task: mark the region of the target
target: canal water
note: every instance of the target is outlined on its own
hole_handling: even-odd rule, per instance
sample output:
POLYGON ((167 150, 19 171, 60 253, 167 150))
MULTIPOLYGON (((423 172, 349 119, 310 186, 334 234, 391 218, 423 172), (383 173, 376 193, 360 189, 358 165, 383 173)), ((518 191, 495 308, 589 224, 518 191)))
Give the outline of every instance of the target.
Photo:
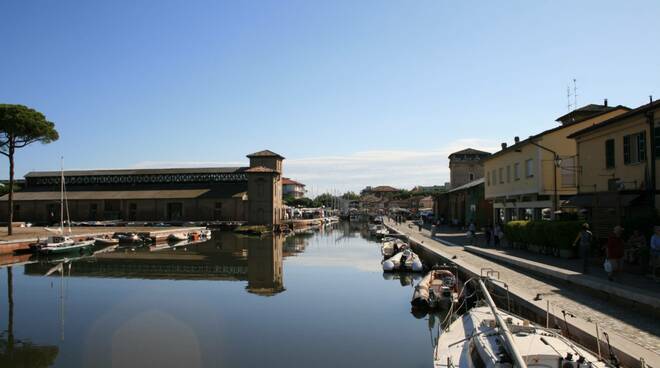
POLYGON ((384 275, 381 269, 379 244, 368 237, 364 228, 342 222, 332 227, 284 238, 248 238, 225 232, 214 233, 211 241, 183 246, 121 248, 63 263, 59 260, 31 263, 24 257, 15 260, 29 263, 0 268, 0 367, 396 367, 432 367, 433 337, 437 334, 438 316, 415 317, 411 313, 409 301, 413 291, 410 276, 384 275))

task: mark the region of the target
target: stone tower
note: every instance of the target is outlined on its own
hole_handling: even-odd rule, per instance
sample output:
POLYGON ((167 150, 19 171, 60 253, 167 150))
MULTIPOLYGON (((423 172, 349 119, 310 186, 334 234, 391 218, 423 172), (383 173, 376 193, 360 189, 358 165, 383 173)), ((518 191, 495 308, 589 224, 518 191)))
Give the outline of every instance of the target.
POLYGON ((282 165, 283 157, 269 150, 265 150, 248 155, 250 166, 246 171, 248 178, 248 223, 252 225, 273 225, 280 224, 284 216, 282 201, 282 165))
POLYGON ((482 159, 491 155, 490 153, 470 148, 449 154, 450 182, 450 189, 454 189, 484 176, 482 159))

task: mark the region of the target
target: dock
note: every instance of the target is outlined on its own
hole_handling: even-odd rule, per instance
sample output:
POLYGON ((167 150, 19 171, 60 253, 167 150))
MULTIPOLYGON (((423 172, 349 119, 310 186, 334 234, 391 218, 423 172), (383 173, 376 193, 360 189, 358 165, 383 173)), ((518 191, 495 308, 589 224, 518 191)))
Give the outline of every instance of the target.
MULTIPOLYGON (((619 334, 616 328, 602 324, 597 326, 597 320, 588 320, 574 317, 571 312, 564 309, 560 306, 556 306, 546 297, 532 286, 526 287, 520 284, 514 284, 509 278, 489 283, 494 295, 505 296, 496 298, 496 303, 502 308, 529 319, 542 326, 561 329, 563 334, 569 336, 574 341, 594 352, 601 351, 604 358, 608 356, 608 346, 603 337, 603 332, 607 332, 610 338, 610 344, 624 367, 643 367, 640 358, 647 364, 654 363, 660 361, 660 354, 619 334)), ((431 259, 440 263, 451 263, 456 265, 463 280, 473 277, 489 276, 495 279, 500 279, 500 272, 505 275, 512 272, 505 267, 489 262, 478 262, 483 265, 492 265, 488 267, 480 267, 467 256, 468 252, 463 247, 430 238, 416 231, 402 226, 396 227, 389 223, 384 224, 392 232, 400 236, 405 236, 413 249, 425 259, 431 259)), ((514 274, 510 275, 515 278, 514 274)))
MULTIPOLYGON (((169 227, 117 227, 87 227, 81 228, 73 227, 71 237, 75 240, 83 240, 94 237, 113 236, 116 232, 136 233, 142 236, 150 238, 155 242, 163 241, 167 239, 170 234, 189 233, 203 230, 207 227, 196 226, 190 227, 177 227, 173 226, 169 227)), ((46 231, 40 232, 38 236, 34 236, 27 238, 0 241, 0 254, 10 254, 16 251, 29 249, 29 245, 37 242, 47 237, 50 233, 46 231)))

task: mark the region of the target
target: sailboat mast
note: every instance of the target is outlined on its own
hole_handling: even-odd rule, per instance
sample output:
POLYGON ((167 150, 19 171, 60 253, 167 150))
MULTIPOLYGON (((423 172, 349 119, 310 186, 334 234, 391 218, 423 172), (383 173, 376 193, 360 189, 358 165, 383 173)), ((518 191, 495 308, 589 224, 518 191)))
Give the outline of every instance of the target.
POLYGON ((478 282, 484 295, 485 300, 492 312, 499 328, 500 332, 505 344, 508 348, 510 354, 511 354, 515 364, 513 365, 517 368, 526 368, 527 366, 516 346, 513 340, 513 337, 506 323, 501 316, 483 281, 479 278, 478 282))
POLYGON ((61 157, 61 186, 60 217, 60 233, 63 234, 64 232, 63 221, 64 223, 64 184, 63 163, 63 157, 61 157))

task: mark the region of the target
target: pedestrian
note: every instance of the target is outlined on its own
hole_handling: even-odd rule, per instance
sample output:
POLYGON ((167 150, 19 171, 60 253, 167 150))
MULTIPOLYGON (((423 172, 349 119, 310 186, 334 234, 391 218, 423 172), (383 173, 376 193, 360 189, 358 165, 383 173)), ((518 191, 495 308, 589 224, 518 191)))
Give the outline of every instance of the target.
POLYGON ((613 275, 621 270, 622 262, 621 262, 624 255, 624 242, 622 236, 624 230, 621 226, 617 226, 613 229, 613 233, 609 237, 607 242, 605 267, 608 274, 608 280, 613 281, 613 275), (609 263, 609 268, 608 270, 607 263, 609 263))
POLYGON ((485 227, 484 231, 486 246, 489 246, 491 241, 492 233, 492 228, 490 224, 489 224, 485 227))
POLYGON ((654 228, 654 233, 650 240, 649 259, 648 264, 652 273, 651 276, 656 277, 655 272, 656 267, 660 266, 660 226, 655 225, 654 228))
POLYGON ((593 239, 593 235, 589 227, 588 222, 581 225, 581 229, 572 245, 575 246, 579 246, 578 250, 580 257, 582 260, 582 270, 583 274, 588 274, 588 260, 591 244, 593 239))
POLYGON ((422 221, 421 219, 417 221, 418 231, 421 232, 422 230, 422 221))
POLYGON ((494 241, 494 245, 495 247, 499 247, 500 243, 501 233, 501 228, 499 224, 499 223, 495 225, 493 233, 494 241))
POLYGON ((646 240, 643 234, 637 229, 635 229, 632 234, 629 238, 626 244, 628 248, 625 252, 625 259, 627 263, 634 264, 640 264, 641 256, 645 249, 647 245, 646 240))

